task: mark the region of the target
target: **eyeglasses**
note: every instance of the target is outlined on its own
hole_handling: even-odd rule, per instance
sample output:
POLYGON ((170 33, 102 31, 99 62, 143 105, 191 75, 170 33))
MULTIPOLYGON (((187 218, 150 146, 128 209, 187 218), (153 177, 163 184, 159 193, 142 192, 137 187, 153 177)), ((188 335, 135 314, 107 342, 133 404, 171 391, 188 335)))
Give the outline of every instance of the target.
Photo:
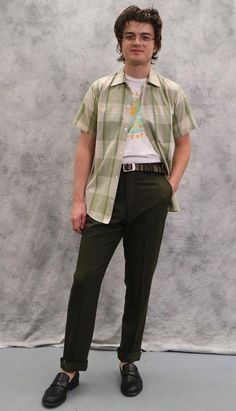
POLYGON ((137 35, 133 33, 126 33, 128 34, 124 34, 122 37, 125 41, 130 43, 136 40, 136 37, 139 36, 139 39, 140 37, 142 43, 148 43, 153 40, 155 39, 155 38, 148 34, 142 33, 139 35, 137 35))

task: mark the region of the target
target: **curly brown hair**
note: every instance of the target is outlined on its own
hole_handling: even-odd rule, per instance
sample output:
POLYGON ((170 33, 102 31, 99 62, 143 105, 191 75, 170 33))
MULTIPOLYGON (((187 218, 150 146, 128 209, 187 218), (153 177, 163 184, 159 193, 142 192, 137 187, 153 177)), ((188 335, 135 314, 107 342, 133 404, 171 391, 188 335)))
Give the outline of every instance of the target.
POLYGON ((149 23, 153 26, 154 32, 155 42, 155 46, 157 49, 152 56, 152 60, 157 60, 157 54, 161 48, 161 43, 162 37, 161 33, 162 27, 162 21, 159 14, 158 10, 153 8, 140 9, 139 7, 135 6, 130 6, 124 10, 118 17, 115 23, 114 28, 115 35, 118 42, 116 50, 121 55, 118 59, 118 61, 125 61, 125 60, 122 54, 122 41, 123 33, 127 22, 133 21, 145 23, 149 23))

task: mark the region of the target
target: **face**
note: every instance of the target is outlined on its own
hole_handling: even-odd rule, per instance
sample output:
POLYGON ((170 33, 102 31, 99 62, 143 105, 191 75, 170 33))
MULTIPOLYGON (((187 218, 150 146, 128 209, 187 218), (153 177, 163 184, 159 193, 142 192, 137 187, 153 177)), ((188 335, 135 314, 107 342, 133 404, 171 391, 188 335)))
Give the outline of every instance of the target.
POLYGON ((154 35, 154 31, 153 26, 149 23, 144 23, 133 21, 131 21, 126 24, 123 34, 124 38, 122 40, 121 46, 123 55, 125 60, 125 64, 128 64, 133 66, 140 65, 146 65, 150 63, 152 58, 153 53, 158 49, 155 45, 154 35))

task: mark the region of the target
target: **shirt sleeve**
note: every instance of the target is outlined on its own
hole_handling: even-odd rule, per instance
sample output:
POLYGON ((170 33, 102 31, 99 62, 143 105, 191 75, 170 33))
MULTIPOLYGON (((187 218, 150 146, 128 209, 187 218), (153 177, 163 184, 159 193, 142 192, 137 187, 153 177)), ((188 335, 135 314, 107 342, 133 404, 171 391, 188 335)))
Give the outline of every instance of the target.
POLYGON ((81 104, 80 108, 73 121, 73 125, 78 126, 81 130, 95 138, 97 131, 97 118, 98 96, 98 92, 97 88, 94 82, 89 88, 81 104))
POLYGON ((174 107, 173 120, 173 134, 175 139, 179 138, 184 135, 189 133, 190 131, 191 130, 197 128, 197 125, 192 113, 187 99, 185 95, 181 86, 178 86, 178 90, 176 98, 174 107))

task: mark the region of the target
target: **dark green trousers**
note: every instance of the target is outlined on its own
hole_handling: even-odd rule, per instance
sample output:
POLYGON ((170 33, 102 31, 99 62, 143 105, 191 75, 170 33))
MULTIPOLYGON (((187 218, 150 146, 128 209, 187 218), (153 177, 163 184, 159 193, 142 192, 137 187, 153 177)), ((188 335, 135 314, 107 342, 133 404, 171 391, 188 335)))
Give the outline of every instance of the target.
POLYGON ((114 252, 123 237, 123 242, 125 262, 125 275, 124 279, 126 287, 125 301, 122 322, 122 332, 120 345, 116 353, 121 362, 133 362, 139 360, 141 356, 141 347, 153 274, 157 263, 169 203, 172 196, 172 189, 170 184, 163 175, 153 172, 121 172, 112 217, 109 224, 103 224, 93 219, 88 215, 81 239, 78 259, 68 305, 63 357, 60 360, 61 368, 67 371, 86 370, 88 366, 88 356, 94 330, 96 313, 101 284, 108 265, 114 252))

